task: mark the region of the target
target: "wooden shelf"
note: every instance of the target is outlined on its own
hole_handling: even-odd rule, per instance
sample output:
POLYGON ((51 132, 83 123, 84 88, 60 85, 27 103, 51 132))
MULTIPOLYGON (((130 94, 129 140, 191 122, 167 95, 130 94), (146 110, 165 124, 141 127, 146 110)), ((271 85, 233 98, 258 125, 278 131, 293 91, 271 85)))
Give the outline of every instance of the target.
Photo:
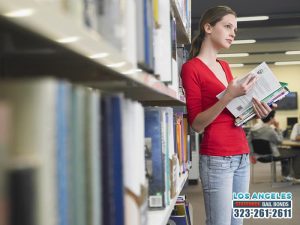
POLYGON ((166 207, 166 208, 162 210, 148 211, 148 225, 166 225, 168 221, 172 211, 176 203, 177 198, 181 191, 188 177, 188 173, 187 172, 181 176, 179 180, 179 190, 180 190, 176 195, 171 201, 170 205, 166 207))
MULTIPOLYGON (((14 25, 27 32, 42 38, 51 45, 56 45, 67 51, 68 60, 74 60, 68 64, 76 65, 72 72, 64 67, 63 62, 53 63, 57 57, 53 56, 49 62, 44 62, 50 57, 39 57, 37 54, 34 59, 35 65, 43 65, 43 68, 47 67, 52 72, 59 69, 60 77, 83 83, 92 83, 94 87, 101 87, 106 85, 106 88, 118 90, 122 91, 122 87, 114 84, 124 83, 125 93, 128 97, 133 97, 135 100, 152 102, 159 101, 163 101, 165 105, 172 104, 185 104, 185 101, 177 97, 177 92, 170 88, 150 74, 143 71, 136 71, 136 68, 123 58, 118 50, 97 33, 83 26, 80 26, 74 22, 74 18, 62 10, 60 5, 57 1, 13 0, 0 0, 0 7, 1 23, 7 23, 10 25, 14 25), (17 17, 9 17, 8 13, 21 11, 24 10, 31 13, 29 16, 17 17), (75 37, 79 40, 64 44, 57 41, 68 37, 75 37), (107 56, 100 58, 90 58, 96 54, 104 54, 107 56), (58 69, 54 65, 62 65, 58 69), (136 91, 141 89, 141 93, 136 91)), ((24 65, 24 63, 30 63, 31 67, 33 62, 26 62, 27 55, 16 55, 9 57, 12 59, 5 65, 11 65, 19 62, 23 67, 22 71, 14 71, 21 66, 15 66, 11 74, 24 73, 24 67, 29 68, 28 64, 24 65)), ((39 70, 35 71, 30 70, 26 73, 38 74, 39 70)))
POLYGON ((178 5, 177 0, 171 0, 171 4, 174 14, 176 21, 176 28, 177 40, 178 44, 190 44, 191 42, 191 36, 190 32, 187 31, 185 25, 184 27, 183 19, 180 14, 178 9, 178 5))

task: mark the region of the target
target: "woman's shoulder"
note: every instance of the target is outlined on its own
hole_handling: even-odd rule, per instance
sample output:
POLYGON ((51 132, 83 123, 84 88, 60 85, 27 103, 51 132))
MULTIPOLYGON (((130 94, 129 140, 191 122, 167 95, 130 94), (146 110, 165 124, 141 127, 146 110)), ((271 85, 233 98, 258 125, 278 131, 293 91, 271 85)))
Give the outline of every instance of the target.
POLYGON ((199 66, 195 58, 193 58, 188 60, 184 63, 183 64, 181 69, 181 73, 183 74, 187 73, 189 74, 191 73, 196 74, 198 70, 199 66))
POLYGON ((197 64, 197 58, 195 57, 190 59, 189 59, 182 65, 186 67, 189 66, 196 66, 197 64))

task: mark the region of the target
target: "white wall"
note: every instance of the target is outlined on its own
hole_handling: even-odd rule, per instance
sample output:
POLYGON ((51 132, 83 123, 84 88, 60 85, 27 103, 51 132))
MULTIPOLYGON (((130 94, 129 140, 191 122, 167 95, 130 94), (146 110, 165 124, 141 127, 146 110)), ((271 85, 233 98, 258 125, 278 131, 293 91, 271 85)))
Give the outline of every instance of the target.
MULTIPOLYGON (((280 81, 288 83, 288 87, 290 91, 294 91, 298 92, 298 107, 300 107, 300 65, 288 66, 281 66, 269 65, 269 66, 275 75, 278 79, 280 81)), ((287 110, 281 111, 281 110, 276 112, 276 117, 279 122, 282 129, 286 129, 286 118, 289 117, 299 117, 300 113, 300 112, 299 108, 298 110, 287 110)), ((252 70, 255 66, 243 66, 245 67, 237 68, 232 68, 232 71, 234 77, 239 76, 247 73, 252 70)))

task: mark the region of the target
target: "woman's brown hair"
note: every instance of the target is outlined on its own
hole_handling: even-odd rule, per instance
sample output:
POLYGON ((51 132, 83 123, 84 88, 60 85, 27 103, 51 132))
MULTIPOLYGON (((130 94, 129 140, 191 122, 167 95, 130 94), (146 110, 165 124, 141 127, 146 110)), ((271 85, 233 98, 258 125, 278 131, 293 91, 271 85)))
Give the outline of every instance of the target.
POLYGON ((199 54, 202 43, 205 37, 205 34, 204 25, 208 23, 212 26, 214 26, 217 22, 221 21, 223 17, 229 14, 236 16, 236 14, 230 7, 226 6, 217 6, 207 10, 202 16, 199 23, 199 29, 197 35, 193 38, 190 51, 189 56, 190 59, 197 56, 199 54))

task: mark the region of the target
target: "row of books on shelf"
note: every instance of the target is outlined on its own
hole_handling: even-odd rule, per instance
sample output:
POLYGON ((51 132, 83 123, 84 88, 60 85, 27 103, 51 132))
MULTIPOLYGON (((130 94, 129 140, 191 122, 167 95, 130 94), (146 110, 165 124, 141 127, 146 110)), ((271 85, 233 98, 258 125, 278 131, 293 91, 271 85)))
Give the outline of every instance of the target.
POLYGON ((193 210, 192 206, 187 200, 185 195, 179 195, 177 198, 176 204, 175 205, 168 222, 167 225, 193 225, 193 210))
POLYGON ((3 224, 81 225, 86 224, 94 225, 107 224, 115 225, 128 224, 147 224, 147 212, 149 208, 162 209, 170 204, 170 200, 179 192, 179 177, 188 170, 190 163, 190 152, 187 120, 183 113, 170 107, 143 107, 140 103, 127 99, 121 94, 106 93, 52 78, 4 80, 0 83, 0 213, 3 224))
MULTIPOLYGON (((139 1, 129 0, 116 0, 112 1, 108 0, 60 0, 64 2, 64 11, 76 20, 78 25, 87 27, 90 29, 97 32, 112 45, 132 64, 134 69, 138 67, 158 77, 161 81, 166 82, 169 86, 177 91, 180 83, 179 76, 181 65, 176 61, 186 61, 186 54, 177 54, 177 47, 184 48, 184 45, 177 46, 177 30, 176 21, 171 3, 172 0, 163 1, 155 0, 143 0, 139 1)), ((189 34, 191 25, 190 0, 175 0, 177 9, 181 14, 181 18, 189 34)))
POLYGON ((168 107, 145 107, 145 133, 146 169, 149 180, 149 207, 154 209, 163 208, 169 205, 171 199, 175 197, 176 193, 178 193, 179 183, 178 185, 179 176, 187 171, 190 163, 190 158, 188 138, 188 126, 186 117, 183 114, 183 112, 174 112, 172 108, 168 107))
POLYGON ((181 77, 180 75, 182 66, 188 59, 189 54, 187 50, 183 44, 178 44, 177 41, 177 31, 176 20, 173 13, 171 15, 171 44, 172 48, 171 49, 172 53, 171 62, 171 69, 172 79, 168 81, 168 80, 165 81, 169 82, 169 86, 179 92, 177 97, 179 98, 184 95, 184 91, 183 90, 181 77))
POLYGON ((178 12, 182 21, 183 25, 189 36, 190 39, 191 29, 191 0, 170 0, 173 1, 173 5, 175 5, 178 12))

